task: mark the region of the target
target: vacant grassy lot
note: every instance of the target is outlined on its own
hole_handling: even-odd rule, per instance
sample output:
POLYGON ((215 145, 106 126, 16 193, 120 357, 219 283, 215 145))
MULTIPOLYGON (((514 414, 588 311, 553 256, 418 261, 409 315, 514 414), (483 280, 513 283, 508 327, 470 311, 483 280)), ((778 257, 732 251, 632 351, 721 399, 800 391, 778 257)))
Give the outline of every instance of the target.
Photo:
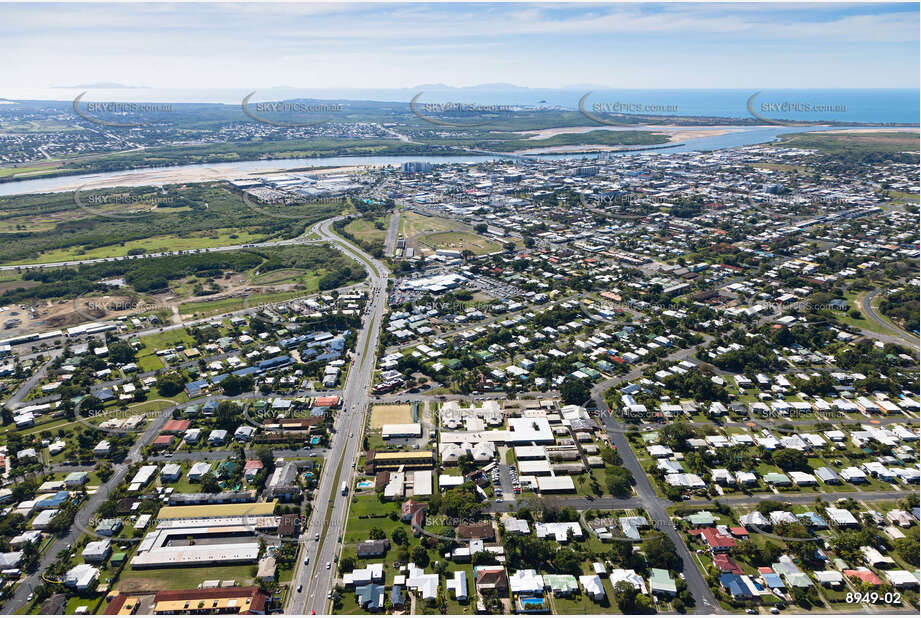
POLYGON ((382 245, 385 239, 387 229, 389 222, 389 215, 376 218, 372 221, 362 218, 354 219, 345 226, 345 231, 354 236, 357 240, 382 245))
POLYGON ((399 233, 407 238, 421 234, 453 230, 462 226, 451 220, 438 217, 431 217, 408 211, 403 213, 400 222, 399 233))
POLYGON ((206 317, 226 313, 243 309, 246 302, 248 306, 253 307, 264 303, 279 302, 302 296, 317 290, 319 277, 312 277, 305 285, 306 289, 279 292, 256 295, 226 298, 210 301, 181 303, 178 308, 182 315, 191 315, 195 317, 206 317))
POLYGON ((66 261, 77 259, 90 259, 126 256, 131 250, 142 249, 150 253, 156 253, 170 251, 182 251, 260 242, 267 237, 262 234, 253 234, 247 231, 225 229, 183 235, 175 234, 149 237, 145 239, 131 241, 120 244, 103 246, 85 252, 81 247, 73 247, 40 253, 39 257, 20 260, 13 263, 53 262, 66 261))
POLYGON ((423 251, 427 248, 433 252, 439 249, 447 249, 461 251, 469 250, 476 255, 481 255, 498 251, 502 249, 502 245, 498 242, 486 238, 472 232, 454 231, 447 231, 427 234, 418 238, 419 245, 423 245, 423 251))
POLYGON ((255 579, 256 565, 212 566, 203 567, 148 569, 135 570, 129 566, 124 570, 115 587, 121 591, 142 592, 183 589, 196 589, 203 581, 216 579, 223 580, 235 580, 237 584, 242 586, 251 585, 255 579))

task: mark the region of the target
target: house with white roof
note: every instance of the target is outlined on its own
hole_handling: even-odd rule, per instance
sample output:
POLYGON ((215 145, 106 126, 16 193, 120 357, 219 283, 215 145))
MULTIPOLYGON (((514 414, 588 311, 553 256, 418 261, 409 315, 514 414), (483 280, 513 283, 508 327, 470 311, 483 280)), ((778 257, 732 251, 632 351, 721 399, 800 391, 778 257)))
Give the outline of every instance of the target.
POLYGON ((606 594, 600 578, 598 575, 583 575, 579 577, 579 582, 586 593, 593 601, 600 602, 606 598, 606 594))
POLYGON ((644 594, 646 593, 646 587, 644 579, 631 569, 613 569, 609 575, 609 579, 612 587, 616 588, 617 583, 624 581, 632 585, 637 590, 644 594))
POLYGON ((522 569, 508 577, 510 592, 514 594, 542 594, 544 585, 542 576, 532 569, 522 569))

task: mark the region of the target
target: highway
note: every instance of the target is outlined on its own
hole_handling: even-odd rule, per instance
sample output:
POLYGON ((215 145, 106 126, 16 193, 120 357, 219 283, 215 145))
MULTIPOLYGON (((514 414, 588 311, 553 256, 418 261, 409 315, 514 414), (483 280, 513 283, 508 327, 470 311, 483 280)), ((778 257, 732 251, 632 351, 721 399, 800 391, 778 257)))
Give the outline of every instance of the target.
POLYGON ((303 550, 296 565, 285 613, 292 614, 327 613, 328 595, 336 575, 336 564, 341 544, 338 539, 344 529, 350 503, 354 467, 360 452, 366 415, 371 400, 370 395, 380 331, 387 300, 388 269, 380 262, 335 234, 332 229, 333 218, 311 228, 324 239, 332 243, 344 253, 362 263, 368 271, 371 281, 371 296, 365 313, 363 327, 357 338, 353 360, 343 388, 343 406, 336 421, 335 429, 320 477, 310 519, 299 540, 303 550), (340 490, 343 482, 347 483, 349 491, 344 497, 340 490))
POLYGON ((895 337, 879 333, 875 333, 864 331, 864 333, 881 340, 885 342, 889 342, 907 346, 913 350, 917 350, 918 346, 918 338, 879 315, 873 307, 872 302, 883 290, 879 289, 875 289, 864 296, 861 302, 861 309, 867 317, 882 327, 896 333, 895 337))

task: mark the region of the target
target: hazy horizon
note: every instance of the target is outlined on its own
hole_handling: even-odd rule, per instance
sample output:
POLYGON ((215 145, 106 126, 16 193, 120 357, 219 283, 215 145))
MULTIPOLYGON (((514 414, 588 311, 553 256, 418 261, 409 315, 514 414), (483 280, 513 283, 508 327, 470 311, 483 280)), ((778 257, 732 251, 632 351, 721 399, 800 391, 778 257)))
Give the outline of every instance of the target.
POLYGON ((5 91, 46 89, 81 84, 113 83, 157 89, 291 88, 358 89, 411 89, 421 85, 445 84, 454 89, 502 82, 533 89, 557 89, 583 85, 625 89, 891 89, 919 87, 919 4, 784 5, 780 4, 553 5, 549 4, 375 4, 178 4, 58 4, 51 13, 45 5, 0 4, 0 28, 8 60, 0 69, 5 91))

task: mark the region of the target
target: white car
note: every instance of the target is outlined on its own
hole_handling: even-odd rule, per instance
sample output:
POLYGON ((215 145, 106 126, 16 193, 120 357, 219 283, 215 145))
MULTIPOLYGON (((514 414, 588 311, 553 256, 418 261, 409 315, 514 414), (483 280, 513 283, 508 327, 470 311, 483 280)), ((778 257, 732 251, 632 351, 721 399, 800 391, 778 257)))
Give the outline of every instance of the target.
POLYGON ((326 564, 326 568, 327 570, 331 568, 331 562, 327 562, 326 564))

